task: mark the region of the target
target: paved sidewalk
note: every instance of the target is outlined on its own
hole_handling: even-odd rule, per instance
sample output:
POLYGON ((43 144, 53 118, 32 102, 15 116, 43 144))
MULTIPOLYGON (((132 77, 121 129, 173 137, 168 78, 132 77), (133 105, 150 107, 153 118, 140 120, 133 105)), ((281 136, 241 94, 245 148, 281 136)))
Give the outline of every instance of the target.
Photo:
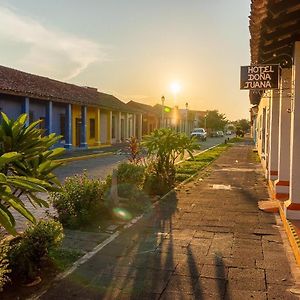
POLYGON ((244 299, 298 299, 288 291, 295 283, 290 271, 289 265, 274 215, 261 212, 257 207, 257 201, 268 197, 267 188, 260 166, 252 157, 252 145, 235 145, 212 164, 203 178, 199 177, 171 195, 135 225, 121 233, 118 237, 70 275, 50 288, 40 299, 244 299))

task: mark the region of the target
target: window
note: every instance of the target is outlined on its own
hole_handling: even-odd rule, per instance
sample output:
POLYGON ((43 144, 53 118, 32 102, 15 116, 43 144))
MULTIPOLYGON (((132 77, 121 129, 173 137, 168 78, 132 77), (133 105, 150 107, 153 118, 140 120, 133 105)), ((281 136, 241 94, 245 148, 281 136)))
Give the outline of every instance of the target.
POLYGON ((95 119, 90 119, 90 136, 91 140, 93 138, 95 138, 95 119))

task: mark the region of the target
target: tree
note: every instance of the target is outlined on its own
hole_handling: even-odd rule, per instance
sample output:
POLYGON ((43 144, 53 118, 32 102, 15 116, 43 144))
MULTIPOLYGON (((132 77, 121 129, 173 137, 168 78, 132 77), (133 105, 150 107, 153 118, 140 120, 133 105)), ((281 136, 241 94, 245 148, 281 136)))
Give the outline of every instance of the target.
POLYGON ((206 128, 208 128, 212 130, 223 130, 228 121, 226 119, 225 115, 221 113, 218 112, 218 110, 213 110, 211 111, 207 111, 206 116, 206 128))
POLYGON ((40 192, 46 192, 59 190, 60 183, 52 172, 56 168, 62 164, 53 160, 64 152, 63 148, 50 149, 61 137, 54 134, 47 136, 43 136, 44 130, 36 128, 40 121, 34 122, 27 127, 26 122, 27 117, 24 113, 15 121, 10 119, 2 112, 2 121, 0 125, 0 223, 9 233, 16 234, 15 227, 15 220, 10 210, 12 209, 17 211, 31 222, 36 223, 35 218, 31 211, 25 206, 24 198, 27 198, 34 206, 38 205, 48 207, 48 203, 36 194, 40 192))
POLYGON ((152 181, 150 190, 154 191, 158 194, 162 194, 172 188, 175 182, 175 162, 178 157, 183 157, 186 152, 192 157, 193 150, 199 149, 199 146, 194 138, 190 139, 186 134, 178 133, 170 129, 164 129, 154 130, 150 135, 145 138, 143 145, 147 148, 148 156, 148 161, 153 162, 148 167, 148 177, 146 176, 146 182, 152 181))
POLYGON ((235 120, 235 124, 236 128, 240 128, 243 132, 245 132, 249 131, 250 127, 250 121, 246 119, 241 119, 236 121, 235 120))

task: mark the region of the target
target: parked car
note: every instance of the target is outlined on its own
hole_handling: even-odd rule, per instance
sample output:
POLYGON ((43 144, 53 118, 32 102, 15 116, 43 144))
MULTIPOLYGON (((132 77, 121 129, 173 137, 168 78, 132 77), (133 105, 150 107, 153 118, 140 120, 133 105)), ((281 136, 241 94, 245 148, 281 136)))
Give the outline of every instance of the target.
POLYGON ((217 131, 217 136, 220 137, 224 137, 224 132, 222 131, 217 131))
POLYGON ((214 130, 210 132, 210 137, 217 137, 218 135, 217 136, 217 131, 214 131, 214 130))
POLYGON ((231 135, 233 133, 229 130, 227 130, 226 133, 226 135, 231 135))
POLYGON ((192 138, 193 136, 200 140, 205 141, 206 141, 207 135, 207 134, 204 128, 194 128, 192 132, 191 133, 192 138))

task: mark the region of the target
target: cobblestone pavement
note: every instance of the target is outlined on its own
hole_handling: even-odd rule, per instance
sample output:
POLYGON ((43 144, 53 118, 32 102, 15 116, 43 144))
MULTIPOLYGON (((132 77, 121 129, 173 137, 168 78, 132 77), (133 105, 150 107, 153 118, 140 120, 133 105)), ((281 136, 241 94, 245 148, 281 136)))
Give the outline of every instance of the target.
POLYGON ((261 212, 257 207, 257 201, 268 197, 267 188, 260 166, 252 157, 252 145, 238 145, 231 148, 212 164, 204 176, 199 175, 197 179, 176 191, 158 205, 135 225, 124 231, 114 240, 68 276, 50 288, 40 299, 239 299, 299 299, 288 291, 295 283, 291 273, 285 250, 274 215, 261 212))

